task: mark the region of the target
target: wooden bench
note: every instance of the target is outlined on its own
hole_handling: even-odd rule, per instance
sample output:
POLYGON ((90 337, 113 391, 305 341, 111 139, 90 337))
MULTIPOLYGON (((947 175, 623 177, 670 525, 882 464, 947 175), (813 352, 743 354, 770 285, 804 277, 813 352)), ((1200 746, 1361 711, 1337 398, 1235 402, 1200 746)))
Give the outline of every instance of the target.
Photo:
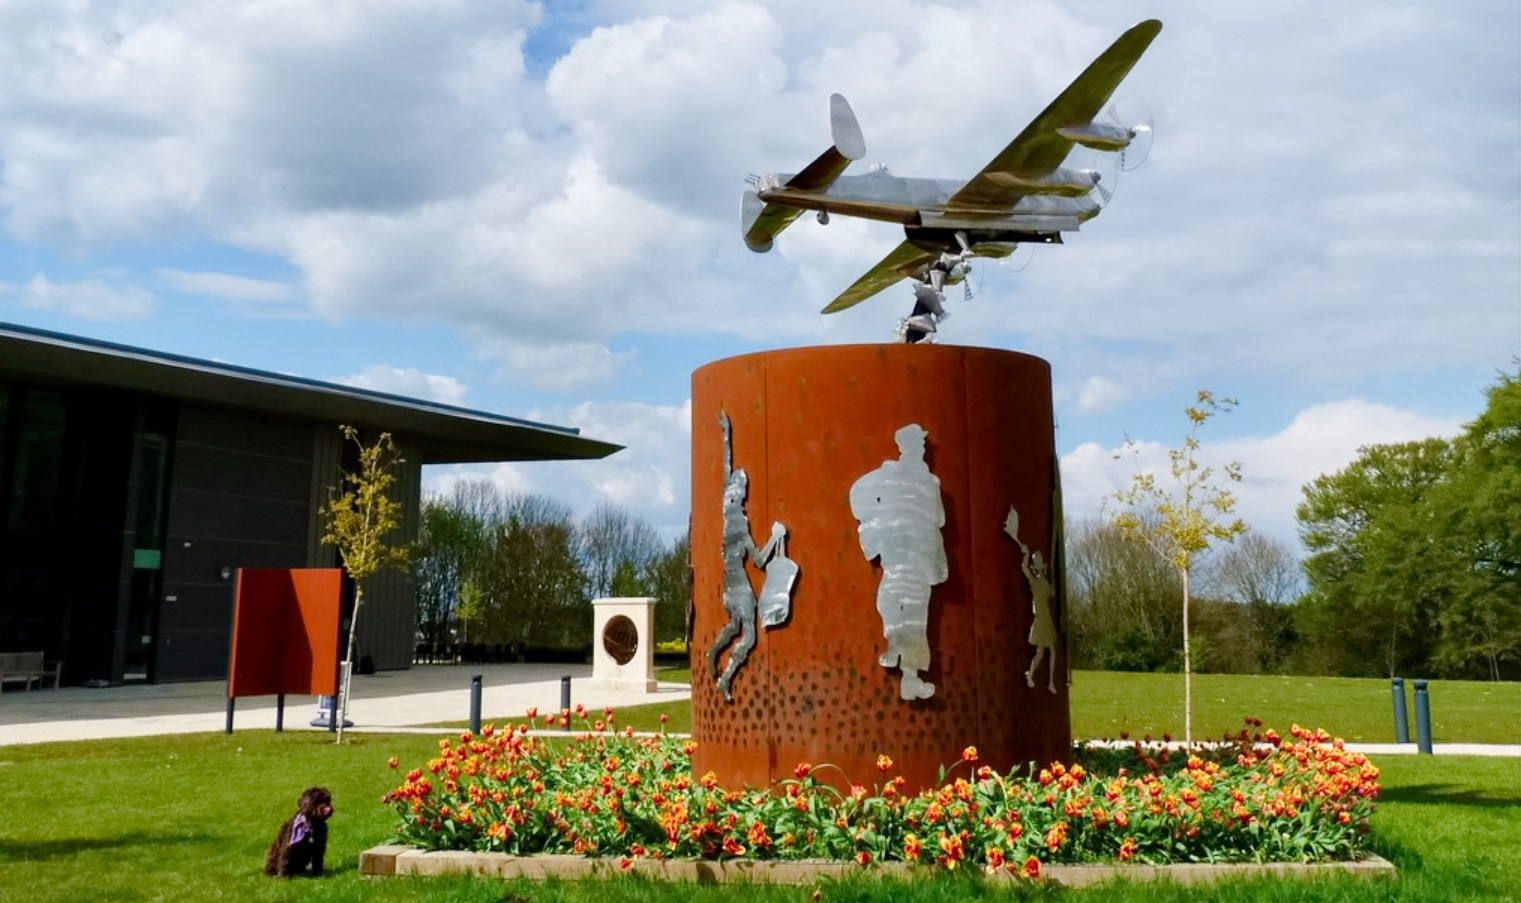
POLYGON ((41 688, 50 679, 55 689, 60 685, 62 662, 46 663, 43 651, 0 652, 0 686, 15 683, 22 683, 28 692, 35 682, 41 688))

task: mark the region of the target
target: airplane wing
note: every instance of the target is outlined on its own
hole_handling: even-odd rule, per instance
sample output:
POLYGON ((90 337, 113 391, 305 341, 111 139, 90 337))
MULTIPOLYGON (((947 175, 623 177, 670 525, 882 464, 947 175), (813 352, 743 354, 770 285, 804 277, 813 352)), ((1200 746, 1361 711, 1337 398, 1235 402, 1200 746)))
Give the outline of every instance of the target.
POLYGON ((935 260, 939 255, 916 246, 908 241, 904 241, 873 268, 821 311, 826 314, 837 312, 853 306, 914 273, 935 260))
MULTIPOLYGON (((1141 22, 1128 30, 1094 61, 999 154, 948 201, 947 208, 965 208, 981 212, 1006 211, 1020 198, 1031 193, 1031 186, 1057 169, 1076 143, 1105 146, 1105 128, 1091 122, 1160 31, 1163 24, 1154 19, 1141 22)), ((1117 136, 1106 136, 1109 141, 1117 140, 1117 136)))

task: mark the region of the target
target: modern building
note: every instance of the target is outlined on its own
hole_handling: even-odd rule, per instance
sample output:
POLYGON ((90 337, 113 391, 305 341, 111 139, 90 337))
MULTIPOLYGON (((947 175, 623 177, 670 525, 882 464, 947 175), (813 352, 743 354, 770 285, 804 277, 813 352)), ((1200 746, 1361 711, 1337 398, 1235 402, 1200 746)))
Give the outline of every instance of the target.
MULTIPOLYGON (((340 425, 353 425, 368 438, 389 431, 405 458, 394 487, 404 512, 399 539, 414 538, 419 518, 421 467, 426 464, 602 458, 620 449, 569 429, 381 393, 0 323, 0 650, 43 650, 49 660, 64 660, 63 683, 172 682, 226 677, 236 570, 241 567, 337 566, 336 550, 322 544, 319 509, 345 469, 356 469, 356 446, 343 440, 340 425)), ((412 663, 414 598, 408 576, 381 572, 367 584, 358 642, 377 669, 406 668, 412 663)))

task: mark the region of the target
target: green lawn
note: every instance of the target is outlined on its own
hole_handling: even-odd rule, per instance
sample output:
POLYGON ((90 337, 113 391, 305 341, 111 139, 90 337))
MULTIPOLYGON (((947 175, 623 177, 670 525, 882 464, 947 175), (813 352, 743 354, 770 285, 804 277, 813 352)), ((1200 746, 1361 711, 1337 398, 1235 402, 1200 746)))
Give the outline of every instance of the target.
MULTIPOLYGON (((491 882, 362 879, 355 870, 359 851, 387 838, 391 815, 376 802, 395 777, 384 762, 393 753, 415 762, 437 748, 429 737, 356 735, 341 749, 319 734, 257 731, 228 736, 217 734, 0 748, 0 796, 8 816, 0 827, 0 901, 43 903, 58 901, 352 900, 493 903, 497 901, 726 900, 733 889, 662 886, 640 880, 505 886, 491 882), (336 799, 329 876, 319 880, 276 881, 260 874, 264 848, 304 787, 315 782, 332 787, 336 799)), ((1381 760, 1387 791, 1374 823, 1380 851, 1402 867, 1401 881, 1366 885, 1352 881, 1251 883, 1212 888, 1210 900, 1494 901, 1521 897, 1521 793, 1516 788, 1521 769, 1515 759, 1390 757, 1381 760)), ((1025 899, 1053 896, 1039 891, 993 888, 962 875, 907 885, 868 878, 820 887, 822 901, 1025 899)), ((1149 887, 1054 895, 1070 901, 1195 900, 1199 892, 1149 887)), ((750 889, 745 899, 805 901, 812 889, 750 889)))
MULTIPOLYGON (((438 748, 432 737, 354 734, 339 748, 326 733, 239 732, 0 748, 0 903, 53 903, 57 901, 422 901, 426 903, 498 903, 502 901, 732 901, 734 889, 661 885, 639 879, 546 884, 364 879, 357 874, 358 854, 389 836, 392 815, 377 800, 397 779, 385 762, 393 754, 411 763, 426 759, 438 748), (305 786, 320 783, 334 790, 336 806, 327 878, 280 882, 262 875, 263 850, 305 786)), ((964 873, 904 885, 869 877, 818 887, 824 901, 921 901, 1054 899, 1079 903, 1166 900, 1379 901, 1521 901, 1521 759, 1389 756, 1377 760, 1384 772, 1385 794, 1374 820, 1377 848, 1401 867, 1400 881, 1247 882, 1216 886, 1207 891, 1149 886, 1076 892, 992 887, 964 873)), ((1373 740, 1386 740, 1387 690, 1315 679, 1328 695, 1317 709, 1304 706, 1307 679, 1205 677, 1200 685, 1220 687, 1219 718, 1286 713, 1285 717, 1352 736, 1365 729, 1373 740)), ((1433 712, 1452 711, 1437 740, 1470 740, 1491 736, 1487 723, 1516 720, 1516 686, 1432 684, 1433 712), (1476 697, 1469 709, 1444 702, 1450 695, 1476 697)), ((1166 707, 1148 714, 1147 683, 1166 676, 1082 674, 1074 683, 1074 724, 1102 724, 1116 705, 1135 707, 1133 732, 1168 730, 1166 707), (1108 697, 1121 692, 1134 696, 1128 703, 1108 697)), ((745 900, 808 901, 815 888, 746 888, 745 900)), ((658 722, 653 713, 624 711, 620 723, 658 722)))
POLYGON ((1378 759, 1385 787, 1374 822, 1379 852, 1401 868, 1403 888, 1417 899, 1480 900, 1521 900, 1521 759, 1406 756, 1386 756, 1378 759))
MULTIPOLYGON (((1345 740, 1373 743, 1394 743, 1391 691, 1388 680, 1288 676, 1202 675, 1194 677, 1194 737, 1207 740, 1241 728, 1244 717, 1255 717, 1284 733, 1294 722, 1308 728, 1321 728, 1345 740)), ((1182 674, 1075 672, 1070 695, 1073 736, 1080 739, 1115 738, 1125 731, 1132 737, 1183 737, 1182 674)), ((1429 688, 1434 743, 1521 743, 1521 682, 1431 681, 1429 688)), ((617 714, 620 723, 655 729, 661 712, 668 715, 668 731, 688 732, 691 705, 681 702, 625 709, 617 714)), ((1412 741, 1415 735, 1413 698, 1407 681, 1407 703, 1412 741)))
MULTIPOLYGON (((1256 717, 1284 732, 1294 722, 1308 728, 1320 727, 1348 741, 1394 743, 1393 702, 1388 680, 1264 675, 1201 675, 1194 676, 1194 737, 1211 738, 1240 728, 1244 717, 1256 717)), ((1125 730, 1133 737, 1170 735, 1183 737, 1183 679, 1181 674, 1076 672, 1071 689, 1073 736, 1086 739, 1117 736, 1125 730)), ((1521 743, 1521 682, 1430 681, 1429 692, 1434 743, 1521 743)), ((1414 740, 1414 708, 1410 681, 1406 681, 1407 705, 1414 740)))
POLYGON ((665 682, 671 682, 690 683, 691 679, 691 674, 690 669, 685 667, 673 668, 658 669, 656 675, 657 680, 665 682))

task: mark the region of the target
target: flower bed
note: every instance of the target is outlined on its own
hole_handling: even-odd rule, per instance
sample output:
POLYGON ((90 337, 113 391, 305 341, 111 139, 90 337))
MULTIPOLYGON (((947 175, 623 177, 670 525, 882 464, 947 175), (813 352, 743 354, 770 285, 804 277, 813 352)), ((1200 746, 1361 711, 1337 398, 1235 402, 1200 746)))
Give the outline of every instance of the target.
MULTIPOLYGON (((642 859, 815 860, 917 863, 1036 877, 1054 863, 1193 863, 1350 861, 1362 855, 1378 786, 1378 768, 1322 733, 1294 728, 1289 739, 1269 731, 1183 752, 1136 743, 1120 748, 1082 747, 1070 767, 1055 763, 1031 777, 994 773, 969 747, 936 790, 906 794, 889 758, 881 756, 871 785, 856 784, 844 793, 818 779, 830 766, 801 765, 775 790, 732 790, 689 772, 693 741, 666 736, 638 737, 614 729, 611 709, 593 723, 577 710, 588 730, 567 742, 530 735, 528 723, 440 740, 440 755, 410 772, 383 800, 397 810, 399 842, 419 849, 605 857, 628 869, 642 859)), ((569 713, 547 716, 547 724, 568 724, 569 713)))

